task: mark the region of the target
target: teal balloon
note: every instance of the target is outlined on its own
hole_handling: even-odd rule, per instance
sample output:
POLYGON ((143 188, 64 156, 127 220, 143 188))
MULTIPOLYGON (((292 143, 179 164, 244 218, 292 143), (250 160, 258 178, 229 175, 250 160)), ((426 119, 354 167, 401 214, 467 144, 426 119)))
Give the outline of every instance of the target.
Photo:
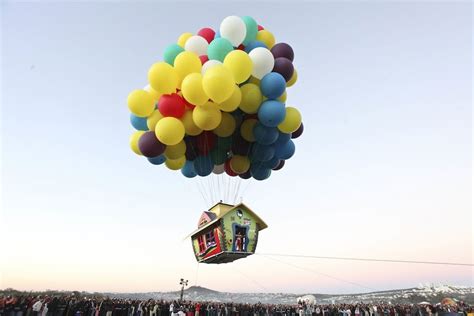
POLYGON ((147 118, 142 117, 138 117, 133 114, 130 114, 130 120, 131 124, 136 130, 147 131, 148 131, 147 120, 147 118))
POLYGON ((250 172, 253 178, 260 181, 264 180, 270 177, 271 173, 271 169, 269 169, 265 167, 260 163, 257 162, 257 163, 252 164, 250 168, 250 172))
POLYGON ((163 164, 166 160, 166 156, 165 158, 164 154, 162 154, 156 157, 147 158, 147 159, 151 164, 155 165, 159 165, 163 164))
POLYGON ((274 157, 275 152, 275 148, 271 145, 265 145, 257 143, 254 143, 252 147, 251 156, 251 160, 254 161, 259 161, 263 162, 264 161, 268 161, 274 157))
POLYGON ((230 41, 224 38, 216 38, 208 45, 207 52, 209 60, 218 60, 222 62, 223 62, 225 57, 229 53, 234 49, 230 41))
POLYGON ((188 159, 185 164, 181 170, 181 172, 184 176, 188 178, 192 178, 196 177, 197 174, 194 168, 194 164, 193 161, 189 161, 188 159))
POLYGON ((212 161, 214 165, 219 165, 224 163, 227 159, 228 158, 227 151, 226 149, 223 149, 219 147, 216 147, 210 151, 210 156, 212 161))
POLYGON ((198 156, 193 162, 195 171, 198 175, 202 177, 207 176, 211 174, 214 167, 214 165, 210 157, 208 156, 198 156))
POLYGON ((180 46, 177 44, 172 44, 165 48, 163 56, 164 61, 172 66, 174 65, 174 61, 177 55, 184 51, 184 49, 180 46))
POLYGON ((294 141, 290 140, 285 143, 281 145, 275 147, 275 152, 274 157, 278 158, 282 160, 286 160, 290 158, 294 155, 295 151, 295 146, 294 141))
POLYGON ((244 47, 245 46, 256 38, 258 30, 258 25, 256 21, 251 17, 249 16, 245 16, 241 18, 244 22, 246 26, 246 36, 243 42, 244 47))
POLYGON ((231 148, 233 140, 232 136, 228 136, 230 137, 218 137, 216 144, 216 147, 218 147, 222 149, 226 149, 227 150, 231 148))

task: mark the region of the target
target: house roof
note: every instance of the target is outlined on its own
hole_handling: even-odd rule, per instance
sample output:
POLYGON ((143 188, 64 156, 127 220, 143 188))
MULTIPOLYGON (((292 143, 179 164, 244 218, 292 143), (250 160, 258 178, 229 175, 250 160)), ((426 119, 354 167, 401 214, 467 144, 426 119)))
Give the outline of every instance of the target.
POLYGON ((245 208, 249 213, 255 217, 256 221, 259 225, 260 231, 268 227, 268 226, 257 214, 252 211, 249 207, 242 203, 240 203, 234 206, 228 204, 222 203, 218 203, 211 208, 206 212, 212 212, 216 217, 212 221, 192 232, 188 237, 192 237, 199 232, 209 227, 218 221, 228 213, 233 210, 240 208, 245 208))

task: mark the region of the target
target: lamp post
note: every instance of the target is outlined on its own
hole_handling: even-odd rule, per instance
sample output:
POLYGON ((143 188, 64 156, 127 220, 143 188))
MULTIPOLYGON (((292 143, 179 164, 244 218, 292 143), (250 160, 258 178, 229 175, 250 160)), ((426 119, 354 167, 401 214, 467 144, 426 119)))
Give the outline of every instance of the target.
POLYGON ((188 280, 184 280, 182 277, 180 280, 181 289, 180 300, 181 302, 183 299, 185 285, 186 287, 188 284, 188 280))

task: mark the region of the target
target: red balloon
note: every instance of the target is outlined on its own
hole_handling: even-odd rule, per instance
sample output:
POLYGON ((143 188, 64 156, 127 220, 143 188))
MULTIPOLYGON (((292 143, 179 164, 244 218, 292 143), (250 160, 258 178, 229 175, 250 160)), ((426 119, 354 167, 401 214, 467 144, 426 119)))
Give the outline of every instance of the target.
POLYGON ((264 27, 260 25, 258 25, 258 31, 264 30, 264 27))
POLYGON ((251 119, 257 119, 258 121, 258 114, 245 114, 244 116, 244 120, 251 119))
POLYGON ((237 48, 237 49, 242 50, 246 49, 244 48, 246 47, 242 44, 240 44, 237 48))
POLYGON ((165 94, 160 97, 158 104, 158 109, 164 117, 174 117, 179 118, 183 116, 185 112, 185 108, 186 104, 184 99, 176 93, 171 94, 165 94))
POLYGON ((224 170, 228 175, 234 177, 238 175, 231 169, 230 164, 230 159, 226 161, 224 165, 224 170))
POLYGON ((213 149, 215 144, 217 140, 217 135, 216 135, 211 131, 204 131, 196 137, 196 145, 200 154, 205 155, 206 155, 213 149))
POLYGON ((209 60, 207 55, 202 55, 200 56, 199 56, 202 65, 209 60))
POLYGON ((202 28, 202 29, 198 31, 197 35, 198 35, 204 38, 209 43, 211 43, 215 36, 215 31, 210 28, 202 28))

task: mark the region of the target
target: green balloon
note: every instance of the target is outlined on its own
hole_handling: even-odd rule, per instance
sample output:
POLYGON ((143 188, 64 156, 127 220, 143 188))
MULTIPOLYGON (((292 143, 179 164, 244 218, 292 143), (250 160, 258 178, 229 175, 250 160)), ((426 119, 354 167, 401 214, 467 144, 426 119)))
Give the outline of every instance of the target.
POLYGON ((233 51, 234 47, 232 45, 230 41, 224 38, 216 38, 208 45, 207 52, 209 60, 218 60, 222 62, 224 61, 224 59, 229 52, 233 51))
POLYGON ((177 44, 172 44, 165 48, 163 56, 164 56, 164 61, 172 66, 174 65, 174 61, 177 55, 184 51, 184 49, 180 46, 177 44))
POLYGON ((249 16, 245 16, 241 18, 244 22, 246 26, 246 36, 243 42, 244 47, 250 43, 250 42, 255 40, 258 32, 258 26, 257 22, 251 17, 249 16))
POLYGON ((228 157, 227 150, 223 149, 219 147, 217 147, 210 151, 211 162, 212 161, 215 165, 219 165, 222 164, 226 161, 228 157))
POLYGON ((230 149, 232 145, 233 140, 232 136, 228 136, 230 137, 218 137, 216 144, 216 147, 219 147, 226 150, 230 149))

